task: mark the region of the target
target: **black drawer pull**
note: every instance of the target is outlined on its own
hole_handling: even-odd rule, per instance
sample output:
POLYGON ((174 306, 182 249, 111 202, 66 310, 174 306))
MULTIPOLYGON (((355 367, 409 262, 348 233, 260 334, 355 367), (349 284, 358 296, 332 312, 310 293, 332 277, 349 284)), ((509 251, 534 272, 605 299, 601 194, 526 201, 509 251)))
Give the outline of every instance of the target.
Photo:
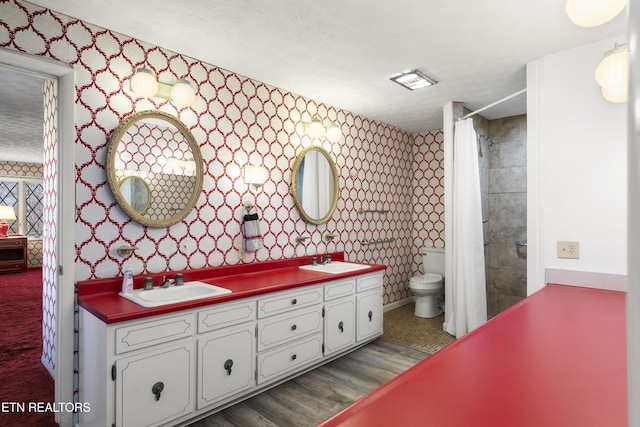
POLYGON ((228 375, 231 375, 232 368, 233 364, 233 360, 229 359, 224 363, 224 368, 227 372, 228 375))
POLYGON ((372 311, 369 311, 368 314, 369 319, 370 323, 372 321, 372 317, 373 315, 372 311))
POLYGON ((291 326, 291 330, 294 331, 298 328, 297 327, 295 324, 291 326))
POLYGON ((291 360, 293 361, 296 360, 297 356, 298 355, 294 354, 291 356, 291 360))
POLYGON ((342 332, 344 332, 344 325, 343 321, 340 321, 338 325, 339 330, 342 332))
POLYGON ((291 302, 292 305, 296 305, 297 303, 297 299, 293 299, 291 302))
POLYGON ((152 387, 152 393, 155 395, 156 401, 159 401, 161 396, 161 392, 164 390, 164 386, 163 382, 156 382, 152 387))

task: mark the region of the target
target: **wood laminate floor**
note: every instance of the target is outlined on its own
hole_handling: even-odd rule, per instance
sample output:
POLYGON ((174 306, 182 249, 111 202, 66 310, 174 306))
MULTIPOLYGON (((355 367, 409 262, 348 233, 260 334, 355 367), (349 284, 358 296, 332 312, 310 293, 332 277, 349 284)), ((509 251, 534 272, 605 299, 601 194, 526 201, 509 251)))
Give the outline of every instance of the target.
POLYGON ((222 411, 191 424, 192 427, 234 426, 250 427, 257 426, 299 427, 306 426, 314 426, 335 414, 360 398, 429 356, 427 352, 377 339, 371 343, 340 358, 222 411))

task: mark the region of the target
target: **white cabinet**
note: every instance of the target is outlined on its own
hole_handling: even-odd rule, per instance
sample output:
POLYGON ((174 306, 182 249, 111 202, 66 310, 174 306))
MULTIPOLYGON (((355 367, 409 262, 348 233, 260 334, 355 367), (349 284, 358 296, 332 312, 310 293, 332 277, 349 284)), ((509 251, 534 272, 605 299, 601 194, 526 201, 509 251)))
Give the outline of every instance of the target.
POLYGON ((168 426, 187 423, 192 417, 205 415, 338 357, 382 334, 382 272, 374 272, 342 279, 330 280, 316 284, 173 313, 106 325, 82 307, 80 311, 80 401, 89 403, 92 411, 80 413, 80 426, 168 426))
POLYGON ((315 336, 295 341, 291 343, 257 355, 257 362, 258 366, 257 373, 257 383, 261 384, 273 379, 290 375, 296 370, 322 358, 322 334, 316 334, 315 336))
POLYGON ((323 323, 322 320, 322 310, 320 305, 316 305, 308 308, 297 310, 258 322, 258 326, 257 330, 258 334, 257 349, 259 352, 290 341, 294 339, 314 333, 321 332, 323 323))
POLYGON ((239 393, 254 386, 255 358, 255 325, 251 323, 240 327, 227 328, 198 338, 198 367, 199 377, 197 408, 202 409, 223 399, 239 393))
POLYGON ((192 342, 157 349, 151 352, 144 352, 120 359, 116 363, 115 395, 116 421, 116 426, 153 426, 165 424, 183 415, 189 414, 195 409, 193 388, 195 356, 192 342))
POLYGON ((324 335, 325 339, 325 356, 330 355, 340 350, 351 347, 355 344, 355 310, 356 312, 354 297, 348 296, 326 304, 325 309, 324 335))
POLYGON ((377 336, 381 335, 383 331, 383 317, 382 296, 383 290, 382 286, 383 282, 383 277, 381 273, 374 273, 374 274, 363 276, 357 278, 356 310, 357 316, 356 322, 357 326, 356 335, 356 340, 358 343, 377 336))

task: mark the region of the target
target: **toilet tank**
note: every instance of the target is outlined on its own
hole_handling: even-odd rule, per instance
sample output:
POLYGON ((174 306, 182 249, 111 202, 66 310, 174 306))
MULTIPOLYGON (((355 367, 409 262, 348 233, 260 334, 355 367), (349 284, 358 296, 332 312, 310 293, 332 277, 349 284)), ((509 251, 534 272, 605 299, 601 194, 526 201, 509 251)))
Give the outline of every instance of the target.
POLYGON ((444 278, 445 268, 445 257, 444 248, 422 248, 421 250, 423 265, 423 273, 434 273, 442 275, 444 278))

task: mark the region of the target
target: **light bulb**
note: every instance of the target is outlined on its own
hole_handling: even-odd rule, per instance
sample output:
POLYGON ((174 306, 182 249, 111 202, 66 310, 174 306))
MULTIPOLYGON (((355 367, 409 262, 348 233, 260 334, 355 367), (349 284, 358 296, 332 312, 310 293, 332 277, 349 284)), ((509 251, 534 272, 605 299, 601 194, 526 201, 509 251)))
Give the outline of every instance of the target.
POLYGON ((173 87, 171 91, 171 99, 177 106, 181 107, 185 107, 189 106, 194 102, 196 94, 194 90, 189 81, 184 79, 180 79, 173 87))
POLYGON ((625 45, 620 46, 616 45, 614 49, 605 53, 605 56, 596 69, 595 76, 596 81, 602 88, 602 93, 605 98, 612 102, 624 102, 628 100, 629 59, 629 55, 625 45))
POLYGON ((315 118, 314 118, 308 125, 306 133, 311 139, 315 139, 320 137, 324 134, 325 130, 325 129, 322 123, 319 119, 315 118))
POLYGON ((620 13, 626 6, 627 0, 568 0, 566 4, 566 13, 573 23, 582 27, 592 27, 604 24, 620 13))
POLYGON ((134 93, 140 97, 148 98, 152 97, 157 93, 158 89, 158 83, 155 77, 151 71, 145 68, 139 68, 134 75, 130 78, 130 85, 131 89, 134 93))
POLYGON ((328 128, 326 131, 326 136, 329 141, 333 143, 335 143, 339 141, 342 137, 342 133, 340 129, 336 124, 332 123, 328 128))

